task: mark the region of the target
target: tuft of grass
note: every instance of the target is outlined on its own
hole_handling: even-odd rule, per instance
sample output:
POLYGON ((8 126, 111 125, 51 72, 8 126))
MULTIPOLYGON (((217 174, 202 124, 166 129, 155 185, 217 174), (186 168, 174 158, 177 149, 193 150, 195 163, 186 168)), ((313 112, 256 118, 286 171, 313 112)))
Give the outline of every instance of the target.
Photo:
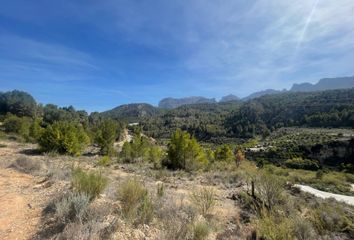
POLYGON ((165 187, 163 183, 159 183, 158 185, 157 183, 157 196, 159 199, 163 197, 165 193, 165 187))
POLYGON ((204 187, 203 188, 193 191, 193 192, 190 197, 192 202, 200 212, 203 216, 205 216, 209 215, 212 211, 216 203, 215 198, 216 196, 214 191, 212 188, 204 187))
POLYGON ((97 163, 98 166, 100 166, 104 167, 109 166, 112 162, 111 158, 109 156, 105 156, 101 158, 97 163))
POLYGON ((210 227, 208 223, 204 221, 199 221, 195 223, 194 222, 193 229, 193 240, 206 240, 208 237, 210 233, 210 227))
POLYGON ((108 180, 106 177, 102 176, 102 174, 103 173, 94 171, 88 172, 84 172, 81 168, 77 168, 73 170, 72 179, 71 183, 73 188, 76 192, 81 193, 87 194, 90 198, 91 201, 97 197, 99 196, 99 195, 104 189, 107 186, 108 180))

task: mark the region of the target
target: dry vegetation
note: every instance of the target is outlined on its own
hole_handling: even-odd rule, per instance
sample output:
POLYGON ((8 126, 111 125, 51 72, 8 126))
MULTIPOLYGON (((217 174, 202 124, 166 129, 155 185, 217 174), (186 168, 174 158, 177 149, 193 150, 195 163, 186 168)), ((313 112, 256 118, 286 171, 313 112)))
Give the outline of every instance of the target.
POLYGON ((88 154, 79 157, 36 153, 37 145, 20 143, 3 139, 0 143, 0 209, 2 213, 15 203, 18 208, 0 217, 0 239, 159 239, 189 239, 193 240, 214 239, 348 239, 354 238, 354 207, 331 200, 320 200, 308 194, 302 193, 286 184, 287 179, 280 174, 278 169, 257 169, 254 164, 245 160, 238 166, 234 164, 216 163, 203 171, 186 172, 182 170, 173 171, 154 168, 154 163, 133 163, 129 164, 119 163, 112 158, 88 154), (20 175, 21 181, 17 180, 20 175))

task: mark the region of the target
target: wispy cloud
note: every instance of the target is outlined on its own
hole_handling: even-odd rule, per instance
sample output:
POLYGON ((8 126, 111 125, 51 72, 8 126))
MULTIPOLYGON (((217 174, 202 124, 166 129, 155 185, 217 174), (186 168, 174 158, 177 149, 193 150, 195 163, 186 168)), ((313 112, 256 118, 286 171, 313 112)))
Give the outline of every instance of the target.
POLYGON ((244 96, 254 91, 270 88, 289 88, 293 82, 310 81, 314 82, 323 77, 353 75, 354 43, 354 0, 335 1, 331 0, 295 0, 291 1, 277 0, 231 0, 145 1, 123 0, 87 1, 40 2, 14 0, 14 4, 5 4, 0 10, 0 16, 33 29, 41 29, 51 37, 43 38, 43 34, 33 36, 26 31, 15 30, 7 28, 8 34, 0 34, 0 81, 13 80, 32 82, 37 80, 49 84, 67 82, 69 88, 73 85, 83 92, 90 88, 97 98, 108 99, 118 96, 121 102, 145 100, 156 103, 161 96, 204 95, 216 97, 231 93, 244 96), (86 86, 76 86, 74 82, 79 82, 86 86))

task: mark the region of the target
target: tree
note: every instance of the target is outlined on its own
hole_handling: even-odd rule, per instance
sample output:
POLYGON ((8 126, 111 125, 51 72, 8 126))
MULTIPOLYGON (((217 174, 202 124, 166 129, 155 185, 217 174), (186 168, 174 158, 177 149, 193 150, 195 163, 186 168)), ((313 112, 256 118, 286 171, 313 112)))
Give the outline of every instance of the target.
POLYGON ((161 168, 161 161, 164 154, 162 149, 160 147, 156 146, 153 146, 149 148, 148 155, 148 159, 150 163, 153 163, 155 169, 157 169, 161 168))
POLYGON ((43 151, 55 151, 62 154, 79 155, 81 154, 84 148, 89 141, 89 139, 87 135, 83 129, 81 125, 69 122, 57 122, 53 124, 48 126, 38 140, 39 144, 43 151))
POLYGON ((0 114, 12 113, 13 114, 20 117, 28 116, 29 117, 33 117, 36 115, 37 111, 37 104, 33 97, 29 94, 25 92, 16 90, 12 91, 3 93, 0 93, 0 114))
POLYGON ((19 135, 23 137, 27 140, 28 140, 30 132, 31 119, 26 117, 19 117, 15 115, 9 114, 4 121, 3 125, 4 127, 5 132, 18 134, 19 135))
POLYGON ((235 162, 237 167, 241 165, 240 164, 245 160, 245 158, 244 154, 241 149, 237 149, 236 151, 235 149, 235 162))
POLYGON ((190 136, 190 134, 179 129, 178 129, 172 134, 170 142, 168 146, 168 161, 164 164, 168 167, 174 169, 184 169, 188 171, 195 170, 200 168, 204 166, 208 163, 205 152, 202 148, 197 142, 195 138, 190 136))
POLYGON ((230 147, 226 145, 222 145, 216 149, 214 153, 215 159, 217 161, 224 161, 231 162, 233 158, 233 154, 231 149, 230 147))
POLYGON ((95 142, 99 145, 101 154, 106 155, 112 155, 114 152, 114 148, 113 148, 115 140, 119 137, 117 134, 118 125, 117 122, 111 119, 105 119, 99 124, 95 137, 95 142))
POLYGON ((31 139, 37 141, 40 137, 44 130, 41 126, 41 120, 37 118, 33 120, 29 128, 29 135, 31 139))
POLYGON ((131 142, 125 142, 119 155, 121 159, 125 162, 132 163, 145 160, 149 160, 150 148, 155 147, 149 141, 146 137, 140 134, 135 134, 131 142))

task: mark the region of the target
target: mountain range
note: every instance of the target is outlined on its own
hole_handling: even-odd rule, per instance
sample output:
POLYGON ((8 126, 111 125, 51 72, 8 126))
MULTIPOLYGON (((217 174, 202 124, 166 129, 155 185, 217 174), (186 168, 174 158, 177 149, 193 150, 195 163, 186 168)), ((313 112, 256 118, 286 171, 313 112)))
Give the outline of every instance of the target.
POLYGON ((267 95, 272 95, 295 92, 311 92, 340 89, 354 88, 354 76, 350 77, 330 78, 321 79, 315 84, 307 83, 295 84, 288 90, 279 90, 269 89, 253 93, 246 97, 241 99, 232 94, 222 97, 219 102, 214 99, 216 98, 207 98, 199 96, 180 98, 165 98, 160 101, 157 107, 144 103, 137 103, 122 105, 102 113, 102 115, 120 119, 124 119, 128 121, 137 121, 140 117, 153 116, 163 112, 164 110, 173 109, 188 105, 214 104, 232 102, 245 102, 267 95))

